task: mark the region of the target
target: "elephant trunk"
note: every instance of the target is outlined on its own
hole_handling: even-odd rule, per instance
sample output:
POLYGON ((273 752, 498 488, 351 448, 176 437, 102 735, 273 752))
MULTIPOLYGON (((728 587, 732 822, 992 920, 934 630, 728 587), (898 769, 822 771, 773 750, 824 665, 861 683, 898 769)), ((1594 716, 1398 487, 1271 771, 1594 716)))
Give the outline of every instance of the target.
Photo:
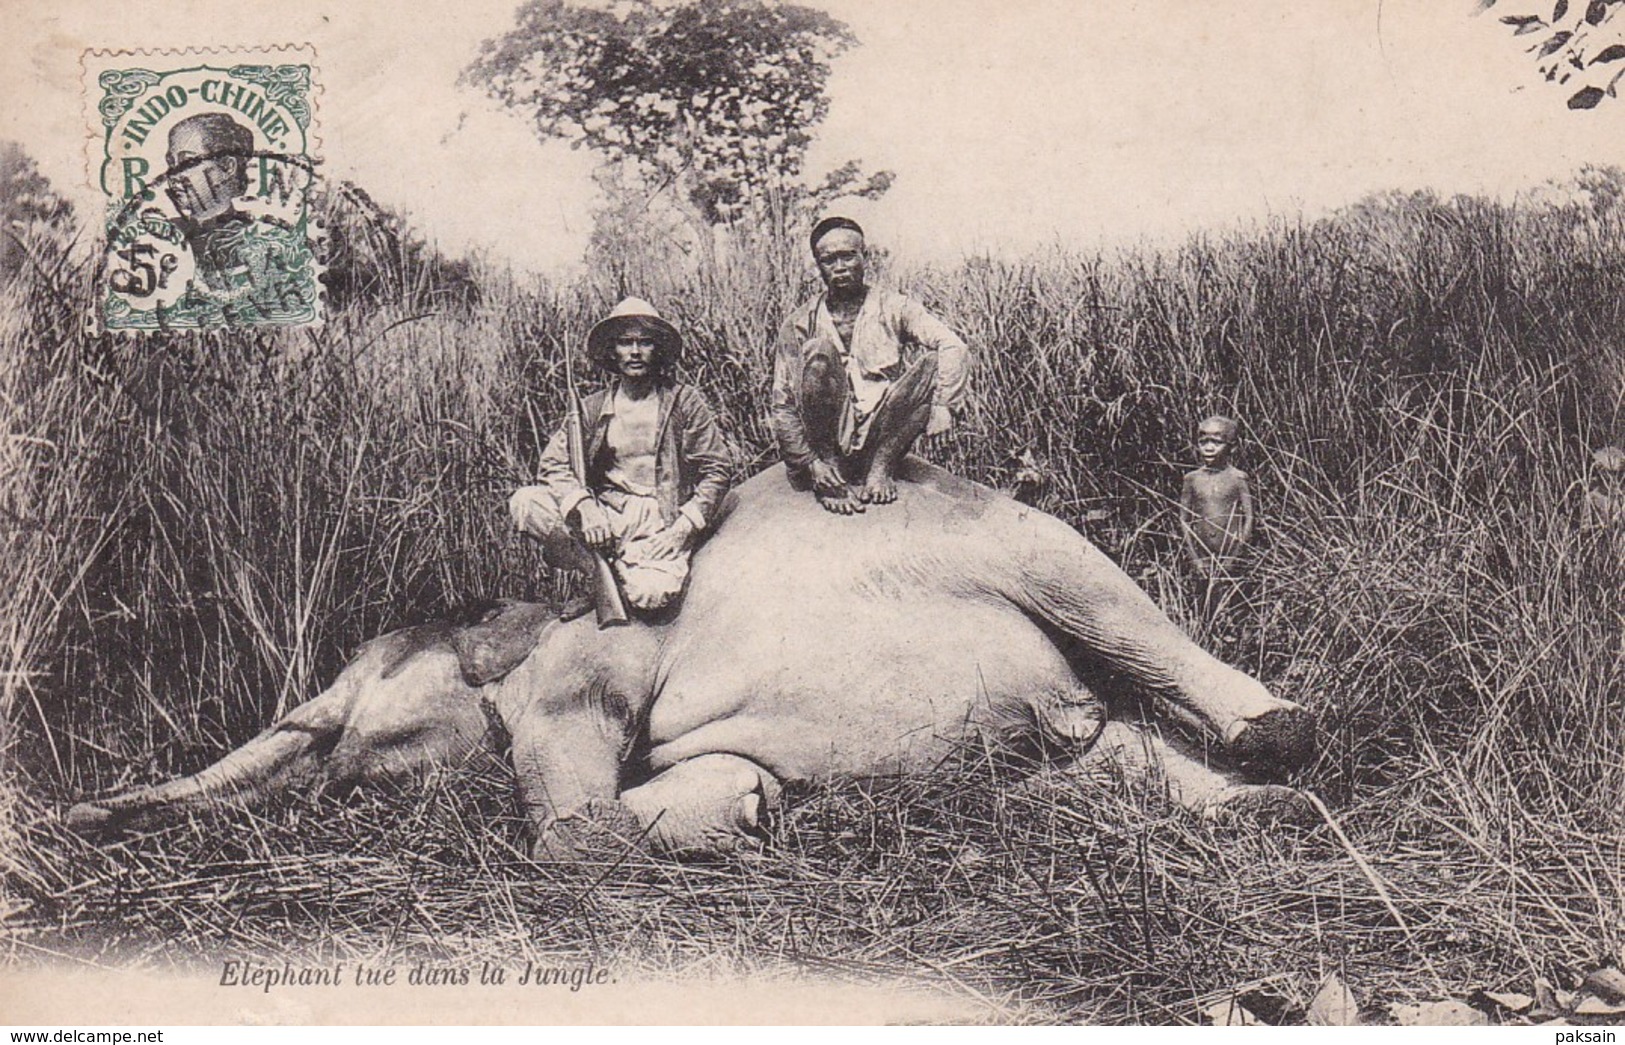
POLYGON ((66 825, 80 835, 95 836, 146 821, 168 818, 204 808, 228 807, 246 808, 271 793, 311 782, 321 774, 321 756, 331 749, 343 726, 345 699, 332 689, 301 706, 255 738, 197 774, 111 797, 78 803, 66 814, 66 825))

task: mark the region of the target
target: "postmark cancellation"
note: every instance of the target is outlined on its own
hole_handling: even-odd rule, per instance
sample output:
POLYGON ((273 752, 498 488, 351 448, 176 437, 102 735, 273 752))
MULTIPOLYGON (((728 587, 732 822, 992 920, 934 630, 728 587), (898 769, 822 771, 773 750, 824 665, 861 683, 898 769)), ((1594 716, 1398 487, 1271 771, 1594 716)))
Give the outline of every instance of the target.
POLYGON ((317 72, 314 51, 306 46, 170 51, 90 51, 83 56, 90 123, 90 178, 104 198, 105 255, 92 321, 108 332, 304 326, 321 322, 320 228, 312 208, 315 182, 317 72))

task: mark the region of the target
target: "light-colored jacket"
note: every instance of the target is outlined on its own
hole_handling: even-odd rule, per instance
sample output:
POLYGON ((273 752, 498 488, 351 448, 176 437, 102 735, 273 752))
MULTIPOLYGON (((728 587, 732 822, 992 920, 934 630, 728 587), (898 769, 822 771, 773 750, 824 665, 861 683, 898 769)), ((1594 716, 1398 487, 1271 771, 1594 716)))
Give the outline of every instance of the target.
MULTIPOLYGON (((914 298, 882 287, 871 286, 853 327, 851 344, 845 346, 855 378, 881 385, 901 376, 909 349, 936 352, 937 374, 932 403, 958 413, 966 402, 971 355, 966 343, 914 298)), ((804 364, 803 348, 808 341, 821 335, 837 346, 844 346, 822 294, 794 310, 781 327, 776 350, 770 410, 771 421, 783 459, 793 468, 806 468, 814 459, 796 399, 804 364)))
MULTIPOLYGON (((715 518, 728 487, 731 468, 730 456, 714 414, 703 395, 691 385, 673 384, 658 386, 659 407, 656 440, 656 496, 663 521, 669 526, 681 513, 699 530, 704 532, 715 518)), ((583 398, 583 426, 588 482, 579 482, 571 470, 566 430, 563 425, 550 440, 539 462, 540 479, 556 499, 560 515, 566 517, 580 502, 605 488, 610 455, 605 438, 613 412, 613 385, 583 398)))

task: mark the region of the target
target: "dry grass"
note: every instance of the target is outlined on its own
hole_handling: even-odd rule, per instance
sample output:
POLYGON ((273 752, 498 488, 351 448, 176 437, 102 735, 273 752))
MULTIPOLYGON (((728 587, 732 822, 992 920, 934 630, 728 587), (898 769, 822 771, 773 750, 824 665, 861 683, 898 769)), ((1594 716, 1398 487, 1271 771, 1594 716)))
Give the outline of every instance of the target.
MULTIPOLYGON (((2 599, 5 774, 0 815, 9 954, 162 964, 293 953, 451 962, 588 954, 623 967, 747 974, 792 963, 844 977, 921 976, 983 1001, 998 1018, 1181 1023, 1240 984, 1267 980, 1289 1016, 1333 969, 1369 1004, 1573 979, 1625 946, 1620 536, 1581 526, 1593 447, 1619 439, 1625 360, 1625 220, 1618 174, 1588 172, 1577 204, 1528 210, 1419 197, 1377 199, 1316 225, 1283 224, 1161 255, 1046 256, 897 275, 984 351, 971 419, 934 454, 961 474, 999 485, 1025 449, 1050 472, 1041 506, 1086 529, 1201 639, 1322 717, 1325 753, 1304 779, 1327 799, 1393 907, 1331 833, 1225 829, 1196 821, 1149 790, 1052 771, 1024 785, 973 759, 938 778, 805 788, 792 797, 767 852, 701 865, 623 858, 585 869, 531 864, 502 767, 416 795, 297 798, 263 814, 181 825, 98 850, 65 834, 55 818, 70 799, 193 770, 314 691, 360 639, 482 597, 560 595, 507 529, 500 507, 559 407, 559 355, 623 287, 531 285, 480 267, 457 269, 362 224, 344 243, 362 254, 341 303, 320 333, 178 338, 132 346, 85 337, 76 324, 89 280, 49 234, 30 239, 31 264, 4 292, 0 566, 20 582, 2 599), (1240 416, 1264 526, 1249 607, 1230 621, 1203 620, 1176 576, 1170 507, 1193 421, 1217 410, 1240 416)), ((699 273, 639 270, 691 337, 688 372, 723 410, 742 475, 772 459, 763 417, 771 331, 806 280, 785 243, 746 243, 699 273)))
POLYGON ((57 878, 10 934, 13 957, 62 952, 100 964, 182 967, 232 957, 472 965, 589 956, 618 968, 678 975, 735 975, 792 966, 852 980, 913 976, 1029 1019, 1147 1023, 1188 1022, 1227 989, 1267 979, 1300 1011, 1324 973, 1335 970, 1370 1002, 1438 997, 1428 966, 1453 990, 1518 984, 1596 960, 1553 944, 1595 936, 1596 899, 1572 893, 1583 874, 1617 898, 1617 872, 1596 865, 1594 839, 1573 839, 1520 860, 1514 882, 1496 856, 1421 817, 1405 832, 1365 811, 1349 827, 1373 860, 1411 931, 1407 938, 1364 876, 1329 836, 1204 825, 1153 795, 1053 772, 1022 784, 971 767, 933 779, 805 789, 795 796, 766 851, 708 863, 677 863, 606 851, 602 863, 568 867, 533 864, 521 855, 523 830, 498 773, 412 798, 293 801, 265 815, 198 821, 98 851, 42 821, 31 841, 58 856, 57 878), (1592 861, 1565 874, 1562 860, 1592 861))

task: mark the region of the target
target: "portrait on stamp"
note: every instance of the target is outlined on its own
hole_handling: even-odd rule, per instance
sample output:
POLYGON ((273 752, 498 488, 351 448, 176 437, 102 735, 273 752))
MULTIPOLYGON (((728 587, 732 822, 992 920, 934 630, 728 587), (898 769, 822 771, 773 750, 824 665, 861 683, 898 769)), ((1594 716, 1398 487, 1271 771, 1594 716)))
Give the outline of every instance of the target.
POLYGON ((96 320, 110 332, 302 326, 320 322, 322 301, 317 233, 312 214, 314 119, 312 62, 292 50, 259 54, 86 56, 95 91, 94 175, 105 202, 105 274, 96 302, 96 320))

